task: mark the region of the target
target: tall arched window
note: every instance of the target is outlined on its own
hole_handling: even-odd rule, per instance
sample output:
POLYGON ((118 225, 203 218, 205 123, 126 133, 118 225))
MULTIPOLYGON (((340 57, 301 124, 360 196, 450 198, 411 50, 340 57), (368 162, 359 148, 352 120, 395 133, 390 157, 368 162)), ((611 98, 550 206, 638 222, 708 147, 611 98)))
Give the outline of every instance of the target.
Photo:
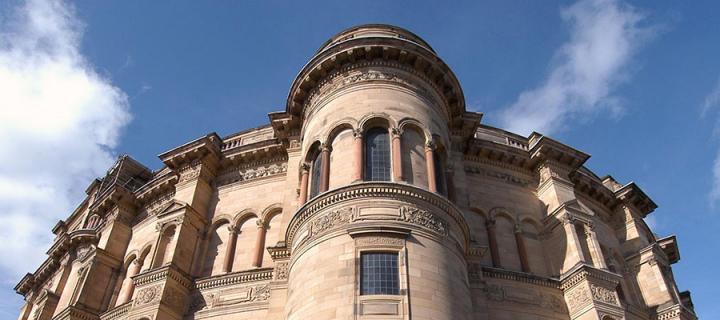
POLYGON ((436 149, 433 153, 433 160, 434 168, 436 179, 436 189, 439 194, 447 196, 446 177, 442 160, 443 160, 436 149))
POLYGON ((366 134, 365 147, 364 172, 366 181, 390 181, 391 174, 389 138, 387 129, 378 127, 368 130, 366 134))
POLYGON ((313 161, 312 165, 311 174, 310 197, 311 199, 318 195, 320 191, 321 178, 322 164, 322 152, 317 152, 313 161))

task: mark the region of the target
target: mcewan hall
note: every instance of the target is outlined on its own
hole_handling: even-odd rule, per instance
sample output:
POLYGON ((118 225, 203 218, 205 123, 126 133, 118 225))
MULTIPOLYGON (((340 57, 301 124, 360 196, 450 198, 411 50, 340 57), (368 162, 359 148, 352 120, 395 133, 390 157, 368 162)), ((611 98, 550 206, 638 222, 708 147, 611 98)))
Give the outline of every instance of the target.
POLYGON ((548 319, 645 320, 696 319, 689 291, 679 291, 671 267, 680 257, 676 237, 655 235, 643 219, 657 207, 638 185, 595 174, 584 166, 590 155, 539 133, 523 136, 482 124, 480 113, 467 111, 460 82, 427 42, 405 29, 386 25, 362 25, 345 30, 327 41, 301 70, 290 87, 284 112, 270 112, 267 125, 222 137, 211 133, 159 155, 165 166, 154 172, 128 156, 122 156, 106 174, 86 187, 87 198, 51 231, 56 235, 44 262, 14 287, 26 299, 18 320, 294 319, 301 320, 346 319, 548 319))

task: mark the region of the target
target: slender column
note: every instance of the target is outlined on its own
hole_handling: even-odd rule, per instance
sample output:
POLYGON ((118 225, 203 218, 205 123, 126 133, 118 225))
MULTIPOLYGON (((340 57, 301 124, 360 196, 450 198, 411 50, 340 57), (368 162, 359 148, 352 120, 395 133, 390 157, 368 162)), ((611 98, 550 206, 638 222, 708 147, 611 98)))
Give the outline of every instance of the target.
POLYGON ((304 162, 301 166, 301 180, 300 184, 299 203, 300 205, 304 204, 307 200, 308 189, 309 167, 309 165, 305 163, 304 162))
POLYGON ((520 225, 515 225, 515 230, 514 230, 517 247, 520 260, 521 264, 521 270, 524 272, 530 272, 529 263, 528 264, 527 253, 524 238, 522 235, 522 230, 520 225))
POLYGON ((426 143, 425 152, 426 164, 427 168, 428 180, 428 190, 432 192, 437 192, 436 183, 436 178, 434 160, 434 144, 431 140, 431 142, 426 143))
POLYGON ((404 180, 402 173, 402 168, 401 145, 401 135, 402 133, 399 128, 391 128, 390 132, 392 139, 392 165, 393 181, 398 182, 404 180))
POLYGON ((231 272, 234 259, 235 251, 237 240, 237 236, 239 232, 236 227, 228 227, 229 235, 229 239, 224 258, 222 271, 226 273, 231 272))
POLYGON ((253 264, 252 262, 253 267, 261 267, 263 258, 265 242, 266 238, 266 227, 263 221, 257 220, 258 231, 257 232, 256 241, 255 254, 253 258, 253 264))
POLYGON ((363 179, 362 173, 363 169, 363 140, 361 131, 357 130, 353 131, 354 139, 354 149, 353 154, 354 160, 353 181, 362 181, 363 179))
POLYGON ((489 220, 486 224, 486 228, 487 230, 491 256, 492 260, 493 267, 499 267, 501 266, 499 257, 498 250, 496 235, 496 228, 494 220, 489 220))
POLYGON ((121 305, 130 301, 133 295, 134 288, 135 286, 132 277, 138 274, 143 264, 136 259, 129 265, 121 290, 122 294, 118 299, 117 305, 121 305))
POLYGON ((321 165, 320 188, 320 192, 324 192, 328 190, 329 185, 330 165, 330 147, 324 143, 321 147, 321 157, 322 161, 321 165))
POLYGON ((587 224, 584 228, 589 247, 592 260, 595 267, 603 269, 608 269, 603 255, 602 250, 597 239, 597 235, 594 231, 594 226, 591 224, 587 224))

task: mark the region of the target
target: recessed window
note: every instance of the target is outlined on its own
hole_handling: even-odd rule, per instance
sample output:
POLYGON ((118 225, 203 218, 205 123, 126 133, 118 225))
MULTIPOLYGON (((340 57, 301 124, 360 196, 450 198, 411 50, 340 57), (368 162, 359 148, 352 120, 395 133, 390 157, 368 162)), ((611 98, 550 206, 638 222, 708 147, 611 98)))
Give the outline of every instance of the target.
POLYGON ((370 253, 361 253, 361 280, 360 287, 361 295, 399 295, 399 280, 398 253, 376 252, 370 253))
POLYGON ((390 152, 388 132, 385 128, 376 127, 367 131, 365 145, 365 181, 390 181, 390 152))
POLYGON ((446 182, 446 177, 443 164, 442 159, 437 151, 433 151, 433 160, 434 168, 436 179, 436 189, 439 194, 447 196, 447 190, 445 182, 446 182))
POLYGON ((322 153, 318 151, 312 164, 310 194, 310 198, 313 198, 320 193, 320 185, 322 166, 322 153))

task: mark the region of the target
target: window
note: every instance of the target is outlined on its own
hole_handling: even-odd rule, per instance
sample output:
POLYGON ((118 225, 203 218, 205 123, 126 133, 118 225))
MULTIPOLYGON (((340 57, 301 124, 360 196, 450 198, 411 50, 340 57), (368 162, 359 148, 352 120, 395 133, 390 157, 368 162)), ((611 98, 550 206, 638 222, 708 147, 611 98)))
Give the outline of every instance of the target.
POLYGON ((314 160, 312 164, 311 179, 310 194, 310 198, 312 198, 319 194, 320 190, 321 177, 322 165, 322 152, 317 152, 314 160))
POLYGON ((390 154, 389 139, 387 129, 378 127, 370 129, 366 134, 365 151, 365 181, 390 181, 390 154))
POLYGON ((360 289, 361 295, 375 295, 379 294, 392 295, 399 295, 399 290, 398 253, 376 252, 371 253, 365 253, 361 254, 361 270, 360 289))
POLYGON ((437 151, 433 151, 433 158, 434 168, 436 179, 436 190, 439 194, 447 196, 447 192, 445 183, 446 181, 446 177, 443 168, 442 158, 439 155, 437 151))

